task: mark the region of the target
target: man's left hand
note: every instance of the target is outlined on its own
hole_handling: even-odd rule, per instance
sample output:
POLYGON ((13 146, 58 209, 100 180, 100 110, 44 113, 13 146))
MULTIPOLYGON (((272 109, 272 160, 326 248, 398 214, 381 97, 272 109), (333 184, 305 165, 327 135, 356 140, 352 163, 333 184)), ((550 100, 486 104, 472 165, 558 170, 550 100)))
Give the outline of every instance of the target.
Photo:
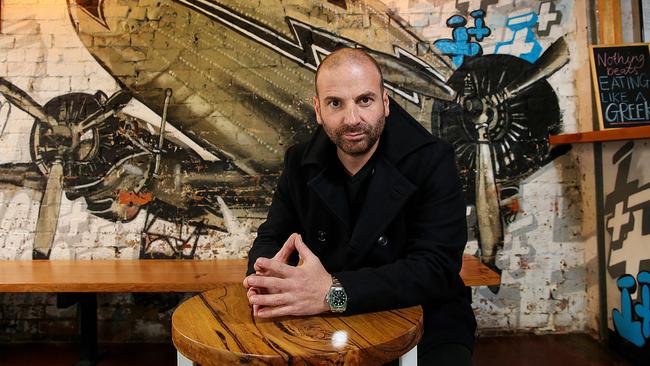
POLYGON ((301 258, 302 264, 295 267, 274 259, 258 258, 255 265, 260 268, 263 275, 252 275, 247 277, 244 282, 247 287, 266 289, 268 293, 262 293, 248 292, 249 303, 258 307, 257 315, 262 318, 267 318, 291 315, 312 315, 321 313, 329 310, 329 306, 324 299, 332 283, 332 277, 325 269, 317 256, 313 254, 299 236, 295 240, 295 247, 301 258))

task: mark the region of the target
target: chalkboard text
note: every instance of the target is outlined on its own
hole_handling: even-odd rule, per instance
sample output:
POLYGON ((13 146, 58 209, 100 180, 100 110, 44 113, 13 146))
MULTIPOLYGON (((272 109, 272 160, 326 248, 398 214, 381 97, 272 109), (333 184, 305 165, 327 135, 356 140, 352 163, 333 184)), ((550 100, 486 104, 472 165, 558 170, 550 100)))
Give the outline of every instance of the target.
POLYGON ((592 48, 592 65, 594 85, 597 90, 597 96, 599 100, 599 117, 604 128, 613 127, 638 126, 644 124, 650 124, 650 51, 647 45, 629 45, 597 46, 592 48))

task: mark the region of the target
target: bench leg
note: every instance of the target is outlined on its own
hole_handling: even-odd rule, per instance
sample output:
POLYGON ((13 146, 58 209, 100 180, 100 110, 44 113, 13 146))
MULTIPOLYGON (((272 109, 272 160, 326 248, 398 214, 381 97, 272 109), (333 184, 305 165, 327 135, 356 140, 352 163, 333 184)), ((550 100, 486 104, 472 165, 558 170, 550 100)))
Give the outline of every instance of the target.
POLYGON ((194 366, 194 363, 179 352, 177 350, 177 365, 180 366, 194 366))
POLYGON ((82 359, 95 363, 98 359, 97 324, 97 298, 95 293, 84 293, 79 295, 79 321, 80 330, 82 359))
POLYGON ((80 344, 80 352, 81 360, 76 363, 75 366, 89 366, 96 365, 104 355, 98 352, 97 327, 97 297, 96 293, 59 293, 57 296, 57 307, 64 308, 77 304, 78 308, 78 320, 80 344))
POLYGON ((400 357, 399 361, 399 365, 402 366, 416 366, 418 365, 417 360, 417 346, 413 348, 408 352, 400 357))

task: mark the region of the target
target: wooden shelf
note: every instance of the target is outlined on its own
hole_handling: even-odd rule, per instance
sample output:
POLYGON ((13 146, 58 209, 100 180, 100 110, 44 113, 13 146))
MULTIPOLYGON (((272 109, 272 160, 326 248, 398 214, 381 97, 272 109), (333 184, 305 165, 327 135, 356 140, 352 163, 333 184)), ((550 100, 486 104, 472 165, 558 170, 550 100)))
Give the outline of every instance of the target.
POLYGON ((638 127, 632 127, 606 130, 567 134, 553 135, 549 136, 550 144, 564 144, 575 143, 598 142, 623 140, 640 139, 650 138, 650 126, 642 126, 638 127))

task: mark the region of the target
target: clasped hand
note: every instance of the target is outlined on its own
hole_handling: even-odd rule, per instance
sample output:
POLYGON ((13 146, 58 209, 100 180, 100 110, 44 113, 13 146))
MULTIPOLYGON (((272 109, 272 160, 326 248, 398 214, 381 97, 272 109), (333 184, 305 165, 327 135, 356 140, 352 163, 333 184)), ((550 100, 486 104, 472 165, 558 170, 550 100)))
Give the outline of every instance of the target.
POLYGON ((243 284, 247 289, 248 302, 252 305, 254 317, 267 318, 291 315, 313 315, 330 310, 325 297, 332 283, 332 277, 325 269, 316 255, 311 252, 299 234, 294 233, 288 239, 277 254, 272 258, 258 258, 254 265, 256 273, 245 278, 243 284), (295 249, 301 258, 299 265, 294 267, 288 264, 288 259, 295 249))

